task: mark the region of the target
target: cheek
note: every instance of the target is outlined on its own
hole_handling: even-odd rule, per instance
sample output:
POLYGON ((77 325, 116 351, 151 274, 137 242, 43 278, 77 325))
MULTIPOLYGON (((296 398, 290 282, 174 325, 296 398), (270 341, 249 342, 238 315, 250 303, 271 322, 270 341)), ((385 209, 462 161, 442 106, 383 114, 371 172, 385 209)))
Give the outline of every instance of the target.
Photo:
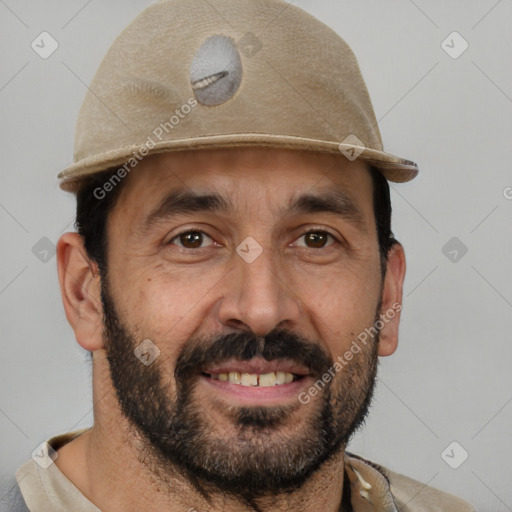
POLYGON ((222 279, 222 273, 218 271, 205 272, 204 269, 193 272, 189 269, 170 270, 165 263, 152 267, 147 267, 142 270, 132 272, 130 277, 121 281, 123 289, 118 291, 120 312, 129 323, 129 327, 139 336, 153 338, 163 344, 165 349, 170 346, 179 348, 196 330, 201 324, 214 294, 215 285, 222 279))
POLYGON ((331 272, 326 276, 310 276, 302 280, 302 284, 298 293, 320 339, 324 340, 327 349, 333 358, 344 352, 355 338, 367 328, 374 325, 376 311, 380 297, 380 273, 371 271, 362 272, 347 267, 337 272, 331 272))

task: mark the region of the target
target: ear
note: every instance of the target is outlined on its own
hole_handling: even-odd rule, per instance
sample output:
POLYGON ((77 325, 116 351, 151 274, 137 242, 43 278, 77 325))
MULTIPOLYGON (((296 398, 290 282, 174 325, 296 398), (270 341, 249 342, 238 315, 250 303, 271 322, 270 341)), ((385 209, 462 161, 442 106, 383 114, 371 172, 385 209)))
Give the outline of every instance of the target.
POLYGON ((388 253, 388 257, 382 295, 382 306, 380 318, 381 324, 378 352, 379 356, 387 356, 393 354, 397 348, 400 317, 400 313, 402 308, 403 288, 403 284, 406 270, 406 263, 404 250, 402 245, 397 242, 391 248, 388 253))
POLYGON ((85 249, 82 236, 76 233, 64 233, 57 244, 57 260, 59 280, 64 308, 67 319, 74 331, 77 342, 86 350, 93 351, 103 348, 102 310, 100 293, 101 287, 99 272, 96 264, 90 260, 85 249))

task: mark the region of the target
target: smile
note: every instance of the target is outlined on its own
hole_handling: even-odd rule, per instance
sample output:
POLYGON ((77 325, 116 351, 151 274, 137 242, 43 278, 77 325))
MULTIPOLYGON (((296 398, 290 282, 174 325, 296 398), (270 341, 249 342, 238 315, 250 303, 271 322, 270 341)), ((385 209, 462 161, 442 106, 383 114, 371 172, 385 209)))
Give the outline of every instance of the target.
POLYGON ((296 396, 311 379, 310 370, 306 367, 289 360, 281 360, 267 361, 259 356, 247 361, 231 360, 204 368, 201 373, 203 382, 229 400, 234 400, 238 403, 248 405, 279 405, 297 400, 296 396))
POLYGON ((232 371, 228 373, 205 374, 213 379, 240 385, 245 386, 251 386, 268 387, 286 384, 298 379, 299 377, 291 373, 280 371, 261 374, 247 373, 241 373, 237 371, 232 371))

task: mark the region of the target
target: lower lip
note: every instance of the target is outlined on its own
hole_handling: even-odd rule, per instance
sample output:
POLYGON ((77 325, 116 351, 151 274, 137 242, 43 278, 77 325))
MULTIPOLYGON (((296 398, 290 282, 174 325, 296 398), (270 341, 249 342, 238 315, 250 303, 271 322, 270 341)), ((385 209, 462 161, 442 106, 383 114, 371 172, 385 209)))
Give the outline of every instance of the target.
POLYGON ((285 405, 291 402, 297 402, 299 393, 306 388, 312 379, 309 377, 304 377, 290 383, 266 387, 254 386, 246 386, 218 380, 203 376, 198 380, 206 385, 210 386, 213 390, 242 405, 265 405, 269 406, 276 405, 285 405))

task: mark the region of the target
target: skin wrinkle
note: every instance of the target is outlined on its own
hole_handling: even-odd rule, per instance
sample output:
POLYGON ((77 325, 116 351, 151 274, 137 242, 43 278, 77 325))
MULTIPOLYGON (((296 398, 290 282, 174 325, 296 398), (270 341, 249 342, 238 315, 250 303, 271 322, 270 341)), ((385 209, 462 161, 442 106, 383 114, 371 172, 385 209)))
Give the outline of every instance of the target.
MULTIPOLYGON (((372 182, 364 164, 326 155, 321 158, 296 151, 207 151, 147 158, 125 181, 107 224, 109 241, 108 264, 100 273, 102 333, 95 346, 94 369, 95 397, 104 390, 114 393, 95 407, 95 425, 91 434, 97 445, 89 463, 97 472, 90 476, 95 502, 110 511, 147 508, 144 496, 152 497, 151 488, 159 491, 151 502, 157 508, 173 496, 172 503, 203 510, 314 510, 323 502, 328 512, 342 495, 344 449, 354 431, 363 423, 370 404, 377 371, 379 339, 372 340, 307 406, 295 401, 283 405, 243 407, 210 390, 199 378, 205 364, 234 357, 248 360, 259 354, 268 360, 290 358, 309 367, 313 381, 321 377, 349 347, 354 335, 373 325, 380 313, 383 299, 391 300, 382 278, 373 207, 372 182), (149 231, 139 228, 176 186, 185 183, 188 191, 215 191, 230 199, 233 207, 228 215, 198 211, 161 220, 149 231), (364 218, 365 229, 312 206, 307 212, 282 214, 295 198, 325 192, 327 181, 353 199, 364 218), (185 250, 169 242, 172 236, 188 228, 204 230, 222 243, 203 250, 185 250), (346 243, 334 243, 323 249, 309 250, 295 243, 312 225, 314 230, 341 231, 346 243), (254 236, 264 251, 253 263, 247 264, 233 249, 247 236, 254 236), (152 365, 144 366, 134 355, 134 350, 143 339, 150 339, 162 353, 152 365), (109 497, 98 484, 108 468, 118 490, 117 502, 130 507, 109 507, 109 497), (137 481, 138 490, 119 479, 123 473, 137 481), (325 176, 325 168, 333 169, 333 176, 325 176)), ((74 441, 64 447, 58 463, 66 467, 66 452, 74 441)), ((78 472, 70 477, 73 482, 85 478, 78 472)))

